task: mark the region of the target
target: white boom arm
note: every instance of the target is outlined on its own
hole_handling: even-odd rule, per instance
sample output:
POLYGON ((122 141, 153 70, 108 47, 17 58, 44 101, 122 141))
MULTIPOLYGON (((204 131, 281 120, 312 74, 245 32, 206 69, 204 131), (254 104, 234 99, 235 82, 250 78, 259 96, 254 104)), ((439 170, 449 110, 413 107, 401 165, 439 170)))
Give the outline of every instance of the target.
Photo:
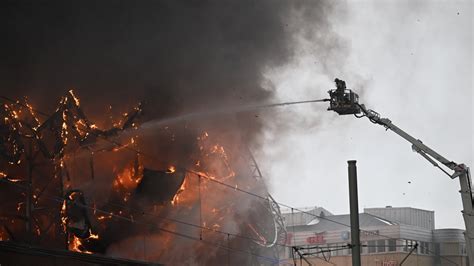
POLYGON ((379 114, 375 111, 366 109, 364 105, 359 105, 363 115, 359 116, 355 114, 358 117, 366 116, 371 122, 381 125, 397 134, 412 144, 412 149, 441 170, 453 179, 457 177, 459 178, 461 189, 460 191, 463 205, 463 216, 466 228, 465 234, 466 248, 470 263, 474 265, 474 219, 472 183, 471 180, 469 167, 463 164, 458 164, 447 159, 421 142, 419 139, 416 139, 395 125, 388 118, 381 118, 379 114), (455 172, 451 174, 438 165, 437 161, 455 172))

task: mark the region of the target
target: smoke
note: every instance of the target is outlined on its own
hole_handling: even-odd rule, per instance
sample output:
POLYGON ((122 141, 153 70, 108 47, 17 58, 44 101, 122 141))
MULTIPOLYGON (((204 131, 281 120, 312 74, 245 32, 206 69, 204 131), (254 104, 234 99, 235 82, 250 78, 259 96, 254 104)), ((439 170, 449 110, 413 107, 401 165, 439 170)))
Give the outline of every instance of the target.
MULTIPOLYGON (((138 102, 144 102, 144 120, 165 119, 191 113, 264 103, 274 99, 275 89, 266 74, 288 67, 307 49, 321 56, 319 60, 327 62, 319 71, 332 75, 343 57, 340 38, 331 29, 329 18, 335 6, 327 1, 153 1, 128 2, 122 1, 74 1, 6 2, 0 12, 3 40, 1 44, 0 83, 1 94, 13 98, 27 96, 36 108, 52 114, 58 100, 68 89, 73 88, 81 99, 85 113, 94 121, 103 121, 101 126, 112 125, 111 118, 125 111, 138 102)), ((168 162, 186 167, 196 162, 188 158, 199 151, 195 139, 204 129, 217 138, 217 142, 229 145, 230 154, 239 153, 244 144, 259 149, 262 130, 277 113, 267 110, 263 116, 256 112, 225 113, 204 118, 192 116, 189 120, 165 127, 144 129, 139 133, 144 145, 139 148, 147 154, 162 158, 166 154, 168 162)), ((84 183, 81 188, 105 201, 109 195, 100 191, 116 177, 109 173, 112 165, 122 165, 134 155, 97 159, 105 163, 95 174, 109 177, 93 183, 84 183)), ((138 234, 119 243, 109 249, 110 254, 120 254, 140 240, 142 235, 138 234)), ((198 252, 193 260, 205 264, 218 263, 222 250, 217 250, 211 259, 198 252)), ((236 207, 242 214, 251 209, 254 203, 237 198, 230 198, 241 203, 236 207)), ((169 254, 154 254, 155 258, 180 261, 172 256, 180 253, 169 251, 169 254)), ((149 241, 155 243, 170 241, 159 235, 151 235, 149 241)), ((249 230, 243 223, 232 225, 235 230, 249 230)), ((228 192, 222 191, 214 196, 216 202, 228 192)), ((198 245, 191 240, 175 247, 198 245)), ((233 220, 245 221, 249 216, 242 215, 233 220)), ((149 165, 165 167, 156 162, 145 162, 149 165)), ((129 256, 141 259, 141 252, 129 256)), ((262 192, 264 188, 257 186, 255 190, 262 192)))
POLYGON ((265 67, 282 65, 292 56, 293 48, 292 30, 288 24, 293 11, 309 8, 316 14, 305 17, 304 23, 311 23, 310 17, 323 22, 328 6, 322 2, 313 3, 309 6, 277 1, 245 1, 234 2, 207 1, 200 3, 184 1, 150 1, 130 4, 122 1, 74 2, 51 1, 36 3, 9 2, 2 10, 2 22, 5 40, 2 44, 1 86, 2 94, 13 97, 26 96, 46 109, 70 88, 75 88, 90 110, 96 111, 106 103, 117 107, 143 100, 148 106, 150 115, 161 116, 191 111, 197 108, 210 108, 266 100, 272 92, 262 87, 262 71, 265 67))

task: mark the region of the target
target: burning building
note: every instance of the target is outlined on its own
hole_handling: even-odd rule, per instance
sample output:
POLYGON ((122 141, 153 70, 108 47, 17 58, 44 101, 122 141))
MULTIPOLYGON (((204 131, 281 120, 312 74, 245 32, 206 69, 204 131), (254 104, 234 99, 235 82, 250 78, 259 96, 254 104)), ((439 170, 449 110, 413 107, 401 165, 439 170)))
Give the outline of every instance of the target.
POLYGON ((9 96, 0 101, 0 199, 0 238, 4 241, 28 243, 48 248, 173 264, 222 264, 228 261, 237 265, 264 263, 274 260, 282 230, 278 220, 278 208, 271 198, 247 148, 260 149, 264 123, 275 117, 255 112, 235 113, 197 119, 169 119, 200 111, 212 112, 224 108, 271 102, 275 88, 264 74, 267 70, 284 66, 298 53, 297 43, 303 39, 314 39, 314 50, 325 57, 340 56, 328 18, 334 7, 329 1, 212 1, 174 1, 70 1, 10 1, 2 6, 0 17, 3 40, 0 44, 0 96, 9 96), (73 87, 84 104, 72 92, 64 93, 73 87))
POLYGON ((26 101, 13 101, 1 107, 1 201, 4 205, 1 209, 2 225, 0 229, 1 240, 24 243, 56 249, 65 248, 73 252, 101 254, 112 257, 173 264, 219 264, 226 260, 233 264, 247 265, 278 261, 278 247, 285 242, 285 233, 278 206, 268 193, 253 157, 232 134, 213 137, 211 132, 197 130, 190 125, 139 127, 142 108, 138 105, 119 119, 108 129, 102 129, 91 122, 82 111, 79 100, 71 90, 61 101, 53 115, 43 117, 26 101), (187 256, 182 256, 182 250, 188 250, 187 256))

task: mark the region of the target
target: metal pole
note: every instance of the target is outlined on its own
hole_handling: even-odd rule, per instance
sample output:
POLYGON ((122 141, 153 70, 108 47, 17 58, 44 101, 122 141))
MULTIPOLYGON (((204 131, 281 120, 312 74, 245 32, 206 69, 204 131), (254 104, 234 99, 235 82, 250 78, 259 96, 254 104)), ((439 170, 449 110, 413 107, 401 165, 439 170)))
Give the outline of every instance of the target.
POLYGON ((352 261, 352 266, 361 266, 360 249, 359 221, 358 199, 357 186, 357 177, 356 160, 348 160, 348 172, 349 186, 350 208, 351 234, 352 261))

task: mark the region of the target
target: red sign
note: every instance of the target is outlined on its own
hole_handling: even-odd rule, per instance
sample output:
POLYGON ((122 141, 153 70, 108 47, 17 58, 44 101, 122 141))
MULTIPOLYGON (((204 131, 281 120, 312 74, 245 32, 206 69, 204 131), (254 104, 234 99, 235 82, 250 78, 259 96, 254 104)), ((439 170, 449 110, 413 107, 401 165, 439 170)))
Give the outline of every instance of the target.
POLYGON ((322 244, 326 243, 325 238, 324 240, 324 235, 320 234, 316 234, 315 236, 308 237, 306 240, 307 243, 312 244, 322 244))

